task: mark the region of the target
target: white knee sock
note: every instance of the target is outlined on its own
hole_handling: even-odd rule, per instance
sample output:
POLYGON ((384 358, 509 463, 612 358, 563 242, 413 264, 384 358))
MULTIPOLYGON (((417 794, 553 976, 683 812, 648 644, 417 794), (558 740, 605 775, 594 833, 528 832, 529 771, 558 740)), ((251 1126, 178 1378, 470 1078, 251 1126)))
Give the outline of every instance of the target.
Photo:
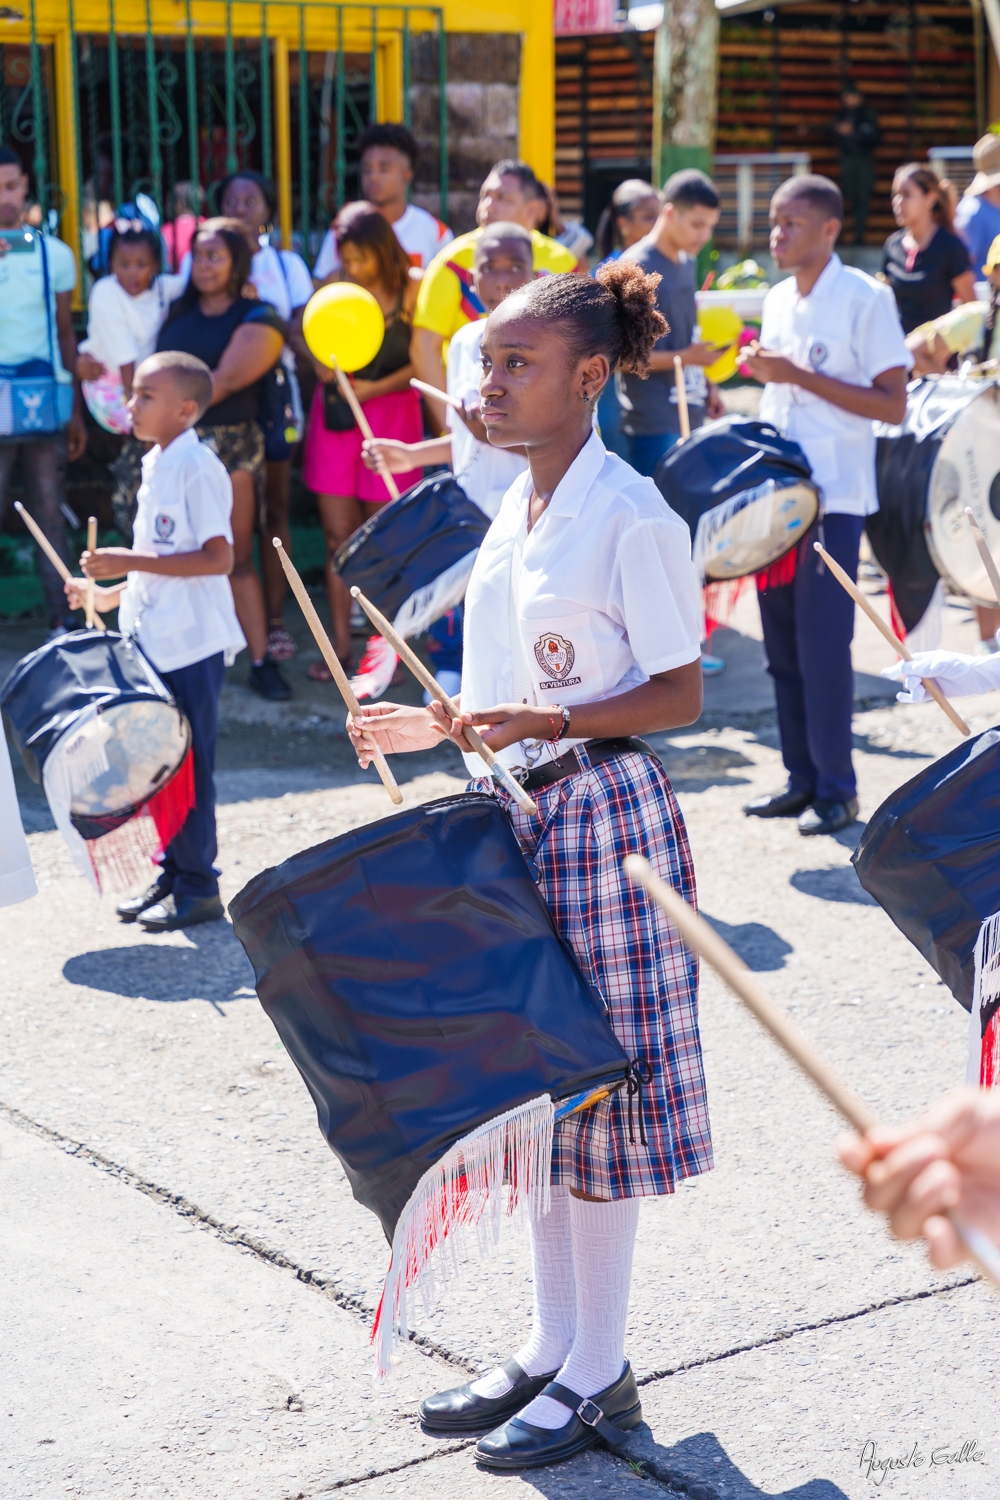
MULTIPOLYGON (((555 1379, 582 1397, 591 1397, 618 1380, 624 1365, 624 1345, 634 1244, 638 1220, 639 1200, 632 1198, 599 1203, 570 1198, 570 1216, 577 1303, 575 1340, 567 1358, 555 1379)), ((518 1416, 536 1427, 555 1430, 570 1421, 566 1406, 546 1396, 538 1396, 518 1416)))
MULTIPOLYGON (((568 1188, 554 1185, 551 1190, 551 1206, 549 1214, 530 1223, 532 1252, 534 1305, 532 1327, 528 1340, 512 1357, 528 1375, 543 1375, 558 1369, 569 1352, 575 1331, 576 1305, 570 1215, 570 1196, 568 1188)), ((513 1387, 503 1368, 498 1368, 470 1384, 473 1393, 492 1399, 500 1398, 513 1387)))

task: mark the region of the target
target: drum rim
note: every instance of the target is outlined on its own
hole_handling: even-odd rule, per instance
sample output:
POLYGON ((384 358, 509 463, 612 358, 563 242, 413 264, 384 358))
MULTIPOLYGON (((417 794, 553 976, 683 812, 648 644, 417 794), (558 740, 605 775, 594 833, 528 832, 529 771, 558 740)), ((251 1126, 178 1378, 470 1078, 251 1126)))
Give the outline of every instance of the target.
POLYGON ((719 576, 714 575, 707 565, 705 571, 705 585, 737 581, 744 578, 753 577, 759 572, 769 569, 795 549, 818 519, 821 511, 821 496, 819 488, 813 480, 804 478, 787 485, 782 485, 781 490, 796 489, 805 489, 811 491, 815 500, 815 512, 811 520, 783 551, 761 564, 742 573, 727 572, 719 576))
MULTIPOLYGON (((83 713, 93 709, 96 717, 100 717, 106 708, 122 707, 129 703, 138 702, 142 703, 157 702, 175 711, 179 718, 184 741, 184 748, 174 769, 150 792, 137 802, 128 804, 126 808, 106 813, 75 813, 70 803, 70 817, 96 820, 102 817, 113 817, 123 823, 133 817, 173 780, 180 771, 193 746, 193 735, 189 720, 176 701, 136 694, 120 694, 100 700, 87 706, 83 713)), ((45 765, 58 750, 63 740, 72 730, 73 725, 67 725, 54 741, 45 760, 45 765)))
MULTIPOLYGON (((961 585, 945 565, 934 543, 932 522, 929 511, 930 494, 936 469, 941 457, 941 451, 948 436, 954 427, 954 422, 946 434, 940 439, 936 456, 929 475, 923 526, 926 544, 932 562, 943 582, 953 594, 977 607, 997 609, 1000 605, 994 595, 979 597, 961 585)), ((1000 406, 1000 375, 983 383, 983 389, 970 398, 962 410, 966 411, 991 389, 996 392, 995 401, 1000 406)))

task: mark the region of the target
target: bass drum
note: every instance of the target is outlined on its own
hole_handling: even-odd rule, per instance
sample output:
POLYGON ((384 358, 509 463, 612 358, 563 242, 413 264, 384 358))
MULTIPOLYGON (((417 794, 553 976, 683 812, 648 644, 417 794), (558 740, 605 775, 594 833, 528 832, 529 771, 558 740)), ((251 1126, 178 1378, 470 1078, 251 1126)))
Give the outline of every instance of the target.
POLYGON ((743 578, 767 568, 792 550, 817 518, 819 501, 809 465, 800 447, 766 423, 735 415, 705 425, 669 450, 654 471, 654 481, 667 503, 687 522, 692 538, 693 561, 703 583, 743 578))
POLYGON ((910 386, 904 423, 898 428, 877 424, 877 478, 879 510, 865 522, 874 555, 889 577, 896 606, 907 632, 917 627, 941 577, 954 592, 979 604, 995 607, 996 602, 963 511, 971 507, 994 555, 1000 555, 1000 405, 996 381, 954 376, 926 378, 910 386))

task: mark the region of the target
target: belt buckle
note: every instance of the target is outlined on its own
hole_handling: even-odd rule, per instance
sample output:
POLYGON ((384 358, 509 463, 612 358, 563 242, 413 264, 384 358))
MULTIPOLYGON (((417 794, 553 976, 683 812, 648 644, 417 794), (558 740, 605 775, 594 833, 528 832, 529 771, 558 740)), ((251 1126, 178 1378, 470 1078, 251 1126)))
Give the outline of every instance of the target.
POLYGON ((583 1401, 577 1409, 576 1414, 584 1424, 594 1428, 598 1426, 604 1415, 602 1410, 592 1400, 588 1399, 583 1401))

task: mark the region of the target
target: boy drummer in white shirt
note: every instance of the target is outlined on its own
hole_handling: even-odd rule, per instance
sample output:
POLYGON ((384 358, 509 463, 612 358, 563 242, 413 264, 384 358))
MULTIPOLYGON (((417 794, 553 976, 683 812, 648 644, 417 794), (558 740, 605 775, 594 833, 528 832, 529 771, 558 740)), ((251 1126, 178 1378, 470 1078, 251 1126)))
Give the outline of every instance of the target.
POLYGON ((856 576, 860 538, 866 516, 877 511, 874 420, 898 425, 905 416, 907 372, 912 363, 890 290, 862 272, 843 265, 833 250, 844 219, 841 192, 833 182, 817 175, 789 178, 772 197, 770 249, 777 267, 792 274, 769 291, 764 304, 760 342, 746 353, 753 376, 765 384, 759 415, 802 446, 821 494, 821 518, 799 546, 795 579, 759 594, 768 672, 774 678, 782 753, 789 780, 783 791, 747 803, 745 814, 762 817, 797 817, 800 834, 833 833, 853 822, 859 808, 851 752, 853 603, 811 547, 818 538, 853 580, 856 576))
MULTIPOLYGON (((87 577, 97 579, 127 578, 125 583, 95 590, 95 605, 101 613, 118 607, 121 631, 133 634, 191 724, 196 803, 162 857, 159 877, 144 894, 121 902, 116 910, 123 921, 137 921, 146 930, 160 933, 223 917, 218 884, 214 773, 218 707, 225 667, 246 644, 236 618, 228 576, 233 567, 232 486, 227 472, 215 454, 199 442, 193 428, 212 401, 212 374, 203 362, 184 352, 163 352, 144 360, 135 372, 129 409, 135 436, 157 445, 143 458, 133 548, 104 548, 82 554, 81 567, 87 577)), ((65 585, 72 608, 83 607, 86 591, 72 580, 65 585)))

